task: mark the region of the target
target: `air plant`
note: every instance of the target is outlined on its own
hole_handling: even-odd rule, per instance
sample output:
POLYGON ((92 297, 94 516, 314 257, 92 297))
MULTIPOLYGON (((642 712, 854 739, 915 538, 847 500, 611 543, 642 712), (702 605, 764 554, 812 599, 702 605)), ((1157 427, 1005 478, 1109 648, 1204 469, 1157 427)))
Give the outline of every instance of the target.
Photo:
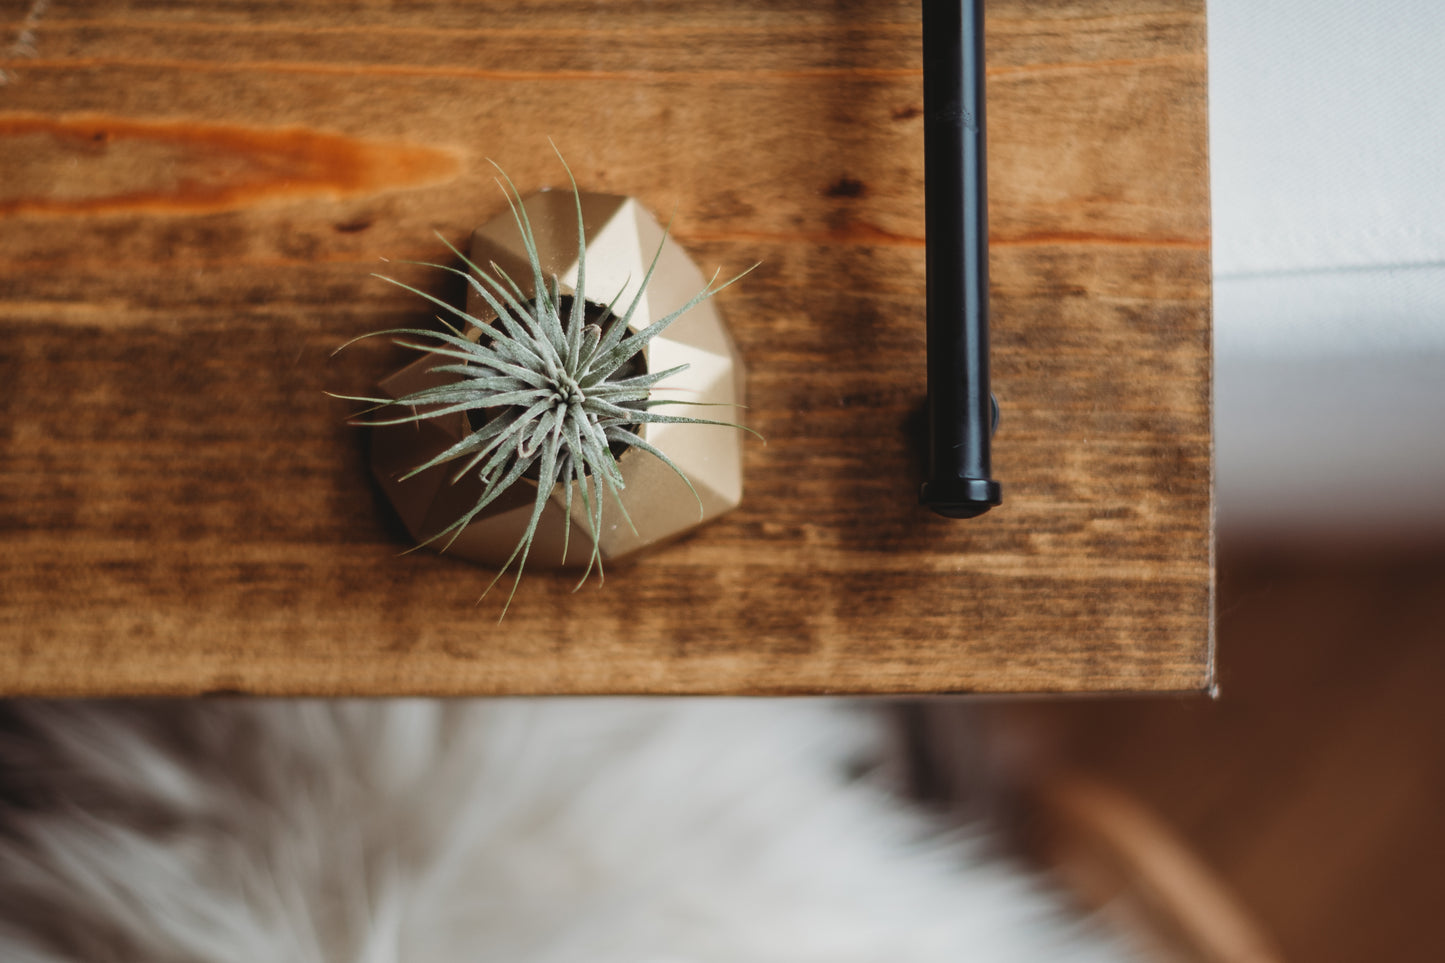
POLYGON ((473 519, 524 476, 536 479, 537 495, 524 534, 481 596, 485 597, 515 562, 516 574, 503 617, 520 581, 544 509, 556 485, 563 485, 566 515, 571 517, 575 493, 581 497, 592 545, 578 589, 595 569, 602 578, 600 543, 604 498, 611 496, 629 526, 636 530, 619 495, 626 482, 617 462, 621 453, 634 447, 661 460, 687 484, 703 513, 703 502, 682 470, 663 452, 642 437, 638 429, 644 424, 683 423, 742 428, 731 423, 658 412, 664 406, 698 403, 654 396, 657 385, 687 368, 686 364, 660 371, 639 370, 643 348, 684 313, 739 280, 753 268, 719 284, 715 275, 684 306, 636 331, 630 325, 662 252, 661 244, 631 302, 621 306, 621 292, 606 304, 589 304, 586 283, 586 254, 581 199, 570 168, 567 172, 577 201, 578 255, 574 293, 563 295, 557 277, 546 278, 532 228, 518 189, 499 167, 500 180, 531 267, 531 295, 493 261, 485 271, 444 238, 440 238, 467 269, 409 261, 462 276, 496 317, 479 317, 391 277, 374 275, 430 301, 462 324, 439 317, 444 329, 397 328, 364 335, 336 349, 373 336, 393 336, 395 344, 434 356, 440 363, 430 370, 452 380, 396 398, 335 396, 372 405, 360 415, 396 411, 395 416, 353 418, 351 424, 371 426, 401 425, 466 413, 474 430, 402 477, 402 481, 441 465, 458 464, 452 483, 475 471, 482 482, 479 498, 461 516, 417 546, 444 540, 444 551, 473 519))

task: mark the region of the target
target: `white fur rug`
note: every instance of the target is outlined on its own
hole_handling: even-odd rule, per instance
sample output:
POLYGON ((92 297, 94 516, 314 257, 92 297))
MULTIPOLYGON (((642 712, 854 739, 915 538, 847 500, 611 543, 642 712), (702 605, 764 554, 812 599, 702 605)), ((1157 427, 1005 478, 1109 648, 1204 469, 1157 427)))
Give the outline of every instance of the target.
POLYGON ((1121 953, 1073 922, 1016 871, 981 859, 975 843, 942 837, 926 819, 854 772, 884 748, 882 722, 869 709, 806 701, 505 700, 328 702, 17 703, 0 710, 0 959, 7 963, 144 961, 148 963, 472 963, 703 963, 1118 960, 1121 953))

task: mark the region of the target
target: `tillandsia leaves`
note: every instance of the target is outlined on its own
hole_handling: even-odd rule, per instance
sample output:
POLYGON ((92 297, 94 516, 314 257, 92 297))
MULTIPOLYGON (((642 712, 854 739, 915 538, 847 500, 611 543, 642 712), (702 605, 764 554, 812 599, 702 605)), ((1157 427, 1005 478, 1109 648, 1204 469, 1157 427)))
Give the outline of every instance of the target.
POLYGON ((651 423, 682 423, 742 427, 731 423, 657 412, 658 407, 689 402, 653 397, 653 389, 688 366, 639 373, 635 361, 646 346, 678 318, 749 272, 719 284, 716 275, 682 307, 636 331, 630 327, 659 261, 661 244, 634 295, 623 305, 620 292, 609 301, 589 303, 586 273, 586 242, 580 193, 568 169, 576 202, 578 258, 574 292, 564 295, 557 277, 546 277, 529 217, 515 185, 499 167, 499 178, 529 260, 531 294, 493 263, 484 269, 442 238, 467 270, 435 264, 423 265, 460 275, 495 317, 479 317, 393 278, 375 275, 423 298, 442 311, 442 329, 405 328, 374 332, 342 345, 377 336, 391 336, 396 344, 437 358, 433 371, 449 381, 395 398, 337 396, 371 405, 351 422, 371 426, 398 425, 468 413, 474 428, 469 434, 411 470, 402 479, 442 466, 455 466, 452 482, 475 472, 482 484, 479 498, 461 516, 420 542, 448 547, 473 520, 525 475, 537 479, 537 494, 523 535, 482 596, 515 565, 517 573, 502 616, 506 613, 524 569, 547 502, 561 484, 568 517, 580 496, 592 545, 579 588, 595 569, 601 578, 600 540, 605 499, 613 500, 626 523, 633 525, 619 494, 626 484, 614 452, 634 447, 661 460, 693 488, 681 469, 663 452, 640 436, 641 426, 651 423))

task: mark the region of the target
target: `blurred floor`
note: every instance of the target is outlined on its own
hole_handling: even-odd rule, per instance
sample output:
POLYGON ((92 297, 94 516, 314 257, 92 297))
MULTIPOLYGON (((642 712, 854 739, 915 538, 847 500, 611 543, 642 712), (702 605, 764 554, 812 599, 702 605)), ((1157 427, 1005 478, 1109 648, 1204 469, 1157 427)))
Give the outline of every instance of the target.
MULTIPOLYGON (((1231 552, 1221 557, 1218 629, 1219 698, 1123 698, 932 707, 922 723, 955 774, 994 765, 1036 801, 1074 780, 1118 790, 1187 848, 1293 963, 1445 961, 1445 697, 1445 551, 1379 557, 1231 552), (981 731, 977 744, 938 747, 946 732, 981 731), (981 725, 959 728, 960 715, 981 725)), ((970 779, 944 776, 932 792, 968 798, 970 779)), ((997 798, 994 807, 1036 814, 1019 827, 1037 842, 1044 817, 997 798)))

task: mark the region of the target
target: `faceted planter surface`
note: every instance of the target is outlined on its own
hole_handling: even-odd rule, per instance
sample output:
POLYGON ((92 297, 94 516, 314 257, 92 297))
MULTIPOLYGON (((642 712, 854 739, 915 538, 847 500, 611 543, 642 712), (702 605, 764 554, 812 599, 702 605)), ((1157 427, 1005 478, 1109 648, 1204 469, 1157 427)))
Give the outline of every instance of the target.
MULTIPOLYGON (((741 431, 712 425, 646 424, 638 428, 643 439, 666 453, 687 476, 697 495, 664 463, 648 452, 630 447, 617 460, 626 484, 620 494, 626 515, 609 495, 604 501, 599 548, 604 559, 616 559, 667 541, 737 506, 742 494, 741 431)), ((635 331, 681 307, 708 282, 696 265, 634 198, 583 192, 580 198, 586 239, 585 292, 590 303, 618 302, 620 312, 631 303, 660 244, 663 251, 630 324, 635 331)), ((413 537, 420 541, 445 528, 475 504, 482 486, 474 473, 452 482, 457 465, 442 465, 402 482, 399 477, 465 436, 471 430, 465 413, 417 423, 372 429, 372 471, 413 537)), ((686 363, 688 368, 655 386, 652 397, 730 406, 743 404, 744 366, 711 298, 681 316, 643 350, 647 370, 658 371, 686 363)), ((471 522, 446 552, 490 565, 503 565, 521 538, 535 503, 537 482, 523 478, 471 522)), ((562 295, 572 295, 577 278, 577 200, 570 191, 543 191, 524 201, 546 278, 557 277, 562 295)), ((586 565, 592 539, 580 490, 575 489, 570 517, 562 486, 555 486, 539 524, 527 565, 562 566, 564 544, 568 542, 565 565, 586 565)), ((469 258, 485 270, 493 262, 532 296, 532 271, 516 224, 508 210, 473 234, 469 258)), ((450 379, 429 369, 452 361, 425 355, 380 383, 385 395, 395 398, 450 379)), ((738 407, 678 408, 676 412, 732 422, 741 419, 738 407)), ((467 312, 484 321, 496 316, 475 291, 468 290, 467 312)))

